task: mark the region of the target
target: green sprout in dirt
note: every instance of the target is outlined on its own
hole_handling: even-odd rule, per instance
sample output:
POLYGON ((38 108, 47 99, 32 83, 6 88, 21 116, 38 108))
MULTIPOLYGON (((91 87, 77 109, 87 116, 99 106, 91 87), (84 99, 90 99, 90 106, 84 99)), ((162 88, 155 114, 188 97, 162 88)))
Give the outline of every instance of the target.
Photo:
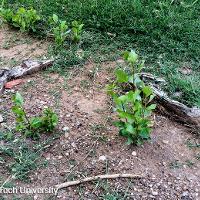
POLYGON ((63 46, 64 43, 70 31, 68 30, 68 26, 66 22, 66 21, 59 20, 58 16, 56 14, 52 14, 54 15, 50 18, 50 24, 51 24, 53 28, 52 27, 53 34, 55 41, 56 44, 59 48, 59 46, 63 46))
POLYGON ((141 63, 138 59, 138 55, 133 51, 124 53, 124 58, 128 65, 126 69, 120 69, 116 70, 116 79, 113 84, 108 86, 108 92, 112 97, 116 106, 116 111, 120 120, 114 123, 117 127, 121 130, 119 131, 120 135, 125 137, 128 139, 127 144, 136 144, 138 145, 143 144, 144 141, 150 139, 151 125, 151 121, 149 117, 151 116, 152 112, 156 107, 156 105, 151 103, 154 97, 154 96, 150 87, 145 85, 143 81, 142 81, 140 77, 140 73, 143 67, 144 63, 142 60, 141 63))
POLYGON ((49 108, 45 109, 42 114, 41 116, 29 118, 23 106, 24 102, 23 98, 20 93, 17 92, 13 98, 13 101, 14 105, 12 108, 12 110, 16 117, 16 130, 21 132, 25 134, 25 136, 34 138, 38 138, 39 137, 39 133, 44 132, 52 132, 56 126, 58 122, 58 116, 49 108))
POLYGON ((82 24, 77 21, 73 21, 72 24, 72 41, 76 43, 80 42, 81 38, 81 33, 83 32, 83 28, 84 24, 82 24))
POLYGON ((2 17, 4 21, 6 21, 8 23, 12 23, 12 21, 14 14, 12 10, 10 9, 8 9, 0 8, 0 17, 2 17))
POLYGON ((3 6, 0 10, 0 16, 7 22, 11 25, 18 28, 23 32, 33 30, 31 31, 35 31, 35 24, 40 20, 40 16, 38 15, 36 10, 32 9, 30 9, 28 10, 22 7, 19 8, 16 13, 12 12, 14 11, 10 9, 4 9, 3 6))

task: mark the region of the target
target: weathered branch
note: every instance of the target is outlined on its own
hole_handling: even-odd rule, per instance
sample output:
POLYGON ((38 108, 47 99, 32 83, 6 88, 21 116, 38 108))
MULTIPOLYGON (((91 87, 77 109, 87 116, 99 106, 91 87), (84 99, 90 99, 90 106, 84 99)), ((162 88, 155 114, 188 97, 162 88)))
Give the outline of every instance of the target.
POLYGON ((26 60, 19 66, 17 66, 9 70, 7 69, 0 70, 0 95, 3 92, 5 83, 10 80, 13 79, 19 78, 27 75, 32 74, 43 69, 52 65, 53 64, 53 60, 37 61, 26 60))
POLYGON ((155 96, 155 101, 159 104, 158 108, 161 113, 166 115, 171 118, 172 118, 177 121, 181 122, 188 125, 193 128, 194 128, 195 132, 196 132, 200 133, 200 109, 196 107, 190 108, 187 106, 177 101, 170 99, 165 93, 158 89, 153 86, 151 86, 152 90, 156 97, 155 96))
POLYGON ((200 109, 196 107, 190 108, 187 106, 177 101, 171 99, 162 91, 156 87, 154 86, 162 82, 165 83, 165 80, 160 78, 155 77, 151 74, 147 73, 143 73, 142 72, 141 77, 144 81, 150 85, 155 95, 155 100, 158 105, 158 110, 163 114, 179 122, 186 124, 192 128, 194 132, 199 133, 200 133, 200 109))
POLYGON ((125 178, 134 178, 138 179, 143 177, 143 175, 129 174, 114 174, 110 175, 108 174, 106 175, 99 175, 85 178, 80 180, 65 182, 61 184, 55 186, 55 187, 57 190, 68 187, 81 184, 87 182, 95 181, 97 180, 108 179, 125 178))

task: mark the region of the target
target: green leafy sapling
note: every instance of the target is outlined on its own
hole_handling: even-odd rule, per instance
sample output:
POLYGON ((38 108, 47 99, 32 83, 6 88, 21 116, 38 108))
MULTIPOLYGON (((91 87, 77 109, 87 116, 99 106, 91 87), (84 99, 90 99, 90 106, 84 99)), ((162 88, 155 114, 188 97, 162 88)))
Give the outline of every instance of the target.
POLYGON ((8 23, 12 23, 12 21, 14 14, 12 10, 10 9, 0 8, 0 17, 2 17, 4 21, 8 23))
POLYGON ((58 16, 55 14, 53 14, 53 15, 49 20, 52 27, 52 31, 54 36, 55 42, 57 46, 63 46, 64 43, 70 31, 68 30, 68 26, 66 22, 66 21, 59 20, 58 16))
POLYGON ((83 31, 83 28, 84 24, 82 24, 77 21, 73 21, 72 24, 72 41, 76 43, 80 42, 81 38, 81 35, 83 31))
POLYGON ((16 124, 17 122, 16 129, 17 131, 21 131, 26 129, 30 129, 30 123, 25 111, 23 107, 24 102, 23 98, 20 93, 17 92, 13 97, 13 101, 14 105, 12 108, 12 110, 16 117, 16 124))
POLYGON ((127 63, 127 67, 123 69, 119 69, 115 71, 116 79, 113 84, 108 85, 108 92, 112 97, 114 101, 119 119, 115 124, 119 129, 120 135, 125 137, 128 139, 127 144, 136 144, 138 145, 143 144, 144 141, 150 139, 151 126, 152 124, 150 118, 152 112, 156 107, 156 105, 151 103, 154 97, 154 96, 150 87, 145 85, 145 83, 141 80, 140 75, 142 69, 144 65, 144 61, 139 61, 137 54, 133 51, 124 53, 124 58, 127 63))
POLYGON ((40 16, 38 15, 36 10, 32 9, 26 10, 26 9, 22 7, 18 9, 15 15, 14 15, 12 19, 13 23, 13 24, 15 27, 19 27, 22 32, 27 31, 31 31, 29 30, 35 31, 35 23, 40 20, 40 16))
POLYGON ((49 108, 45 109, 42 114, 41 116, 29 118, 26 113, 23 106, 24 102, 23 98, 20 93, 17 92, 14 96, 13 99, 14 107, 13 105, 12 110, 16 117, 16 130, 21 132, 25 134, 25 136, 35 138, 39 137, 39 133, 44 132, 52 132, 56 126, 58 122, 58 116, 49 108))

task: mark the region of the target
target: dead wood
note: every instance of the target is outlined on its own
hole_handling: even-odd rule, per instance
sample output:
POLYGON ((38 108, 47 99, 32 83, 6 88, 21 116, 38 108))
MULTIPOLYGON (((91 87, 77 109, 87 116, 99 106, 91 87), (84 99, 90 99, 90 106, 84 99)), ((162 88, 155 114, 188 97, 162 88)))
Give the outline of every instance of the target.
POLYGON ((168 97, 166 93, 165 93, 160 89, 158 89, 158 84, 161 83, 165 83, 164 79, 154 77, 152 74, 146 73, 142 73, 141 76, 142 79, 151 86, 152 89, 155 96, 155 100, 158 105, 157 108, 162 114, 166 115, 171 118, 188 126, 196 133, 200 133, 200 109, 196 107, 191 108, 177 101, 173 100, 168 97))
POLYGON ((158 105, 158 108, 161 113, 168 116, 168 117, 172 118, 177 121, 185 124, 192 128, 194 132, 200 133, 200 109, 196 107, 191 108, 177 101, 170 99, 165 93, 153 86, 150 87, 152 88, 154 95, 155 93, 155 100, 158 105))
POLYGON ((20 65, 15 67, 9 70, 7 69, 0 70, 0 94, 4 93, 3 92, 5 83, 10 80, 15 79, 28 75, 32 74, 38 71, 42 70, 47 67, 51 66, 53 64, 53 60, 38 61, 26 60, 20 65))
POLYGON ((61 184, 56 185, 55 188, 58 190, 64 188, 66 188, 72 186, 81 184, 87 182, 95 181, 97 180, 108 179, 125 178, 133 178, 138 179, 143 177, 143 175, 133 174, 110 174, 112 175, 107 174, 105 175, 100 175, 89 177, 82 179, 74 181, 65 182, 61 184))

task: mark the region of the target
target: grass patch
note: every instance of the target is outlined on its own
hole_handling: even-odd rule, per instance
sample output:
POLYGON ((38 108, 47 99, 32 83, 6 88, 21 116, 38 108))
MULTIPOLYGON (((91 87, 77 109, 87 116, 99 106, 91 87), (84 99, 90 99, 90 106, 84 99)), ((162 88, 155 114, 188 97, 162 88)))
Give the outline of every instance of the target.
POLYGON ((50 137, 47 139, 43 141, 37 141, 33 142, 25 139, 21 137, 15 137, 13 132, 3 131, 5 132, 0 132, 0 141, 3 145, 0 146, 0 162, 8 169, 8 173, 13 177, 10 179, 17 179, 21 180, 25 182, 30 181, 29 176, 31 172, 47 164, 47 162, 40 157, 42 153, 48 145, 49 144, 56 138, 54 137, 50 137))

